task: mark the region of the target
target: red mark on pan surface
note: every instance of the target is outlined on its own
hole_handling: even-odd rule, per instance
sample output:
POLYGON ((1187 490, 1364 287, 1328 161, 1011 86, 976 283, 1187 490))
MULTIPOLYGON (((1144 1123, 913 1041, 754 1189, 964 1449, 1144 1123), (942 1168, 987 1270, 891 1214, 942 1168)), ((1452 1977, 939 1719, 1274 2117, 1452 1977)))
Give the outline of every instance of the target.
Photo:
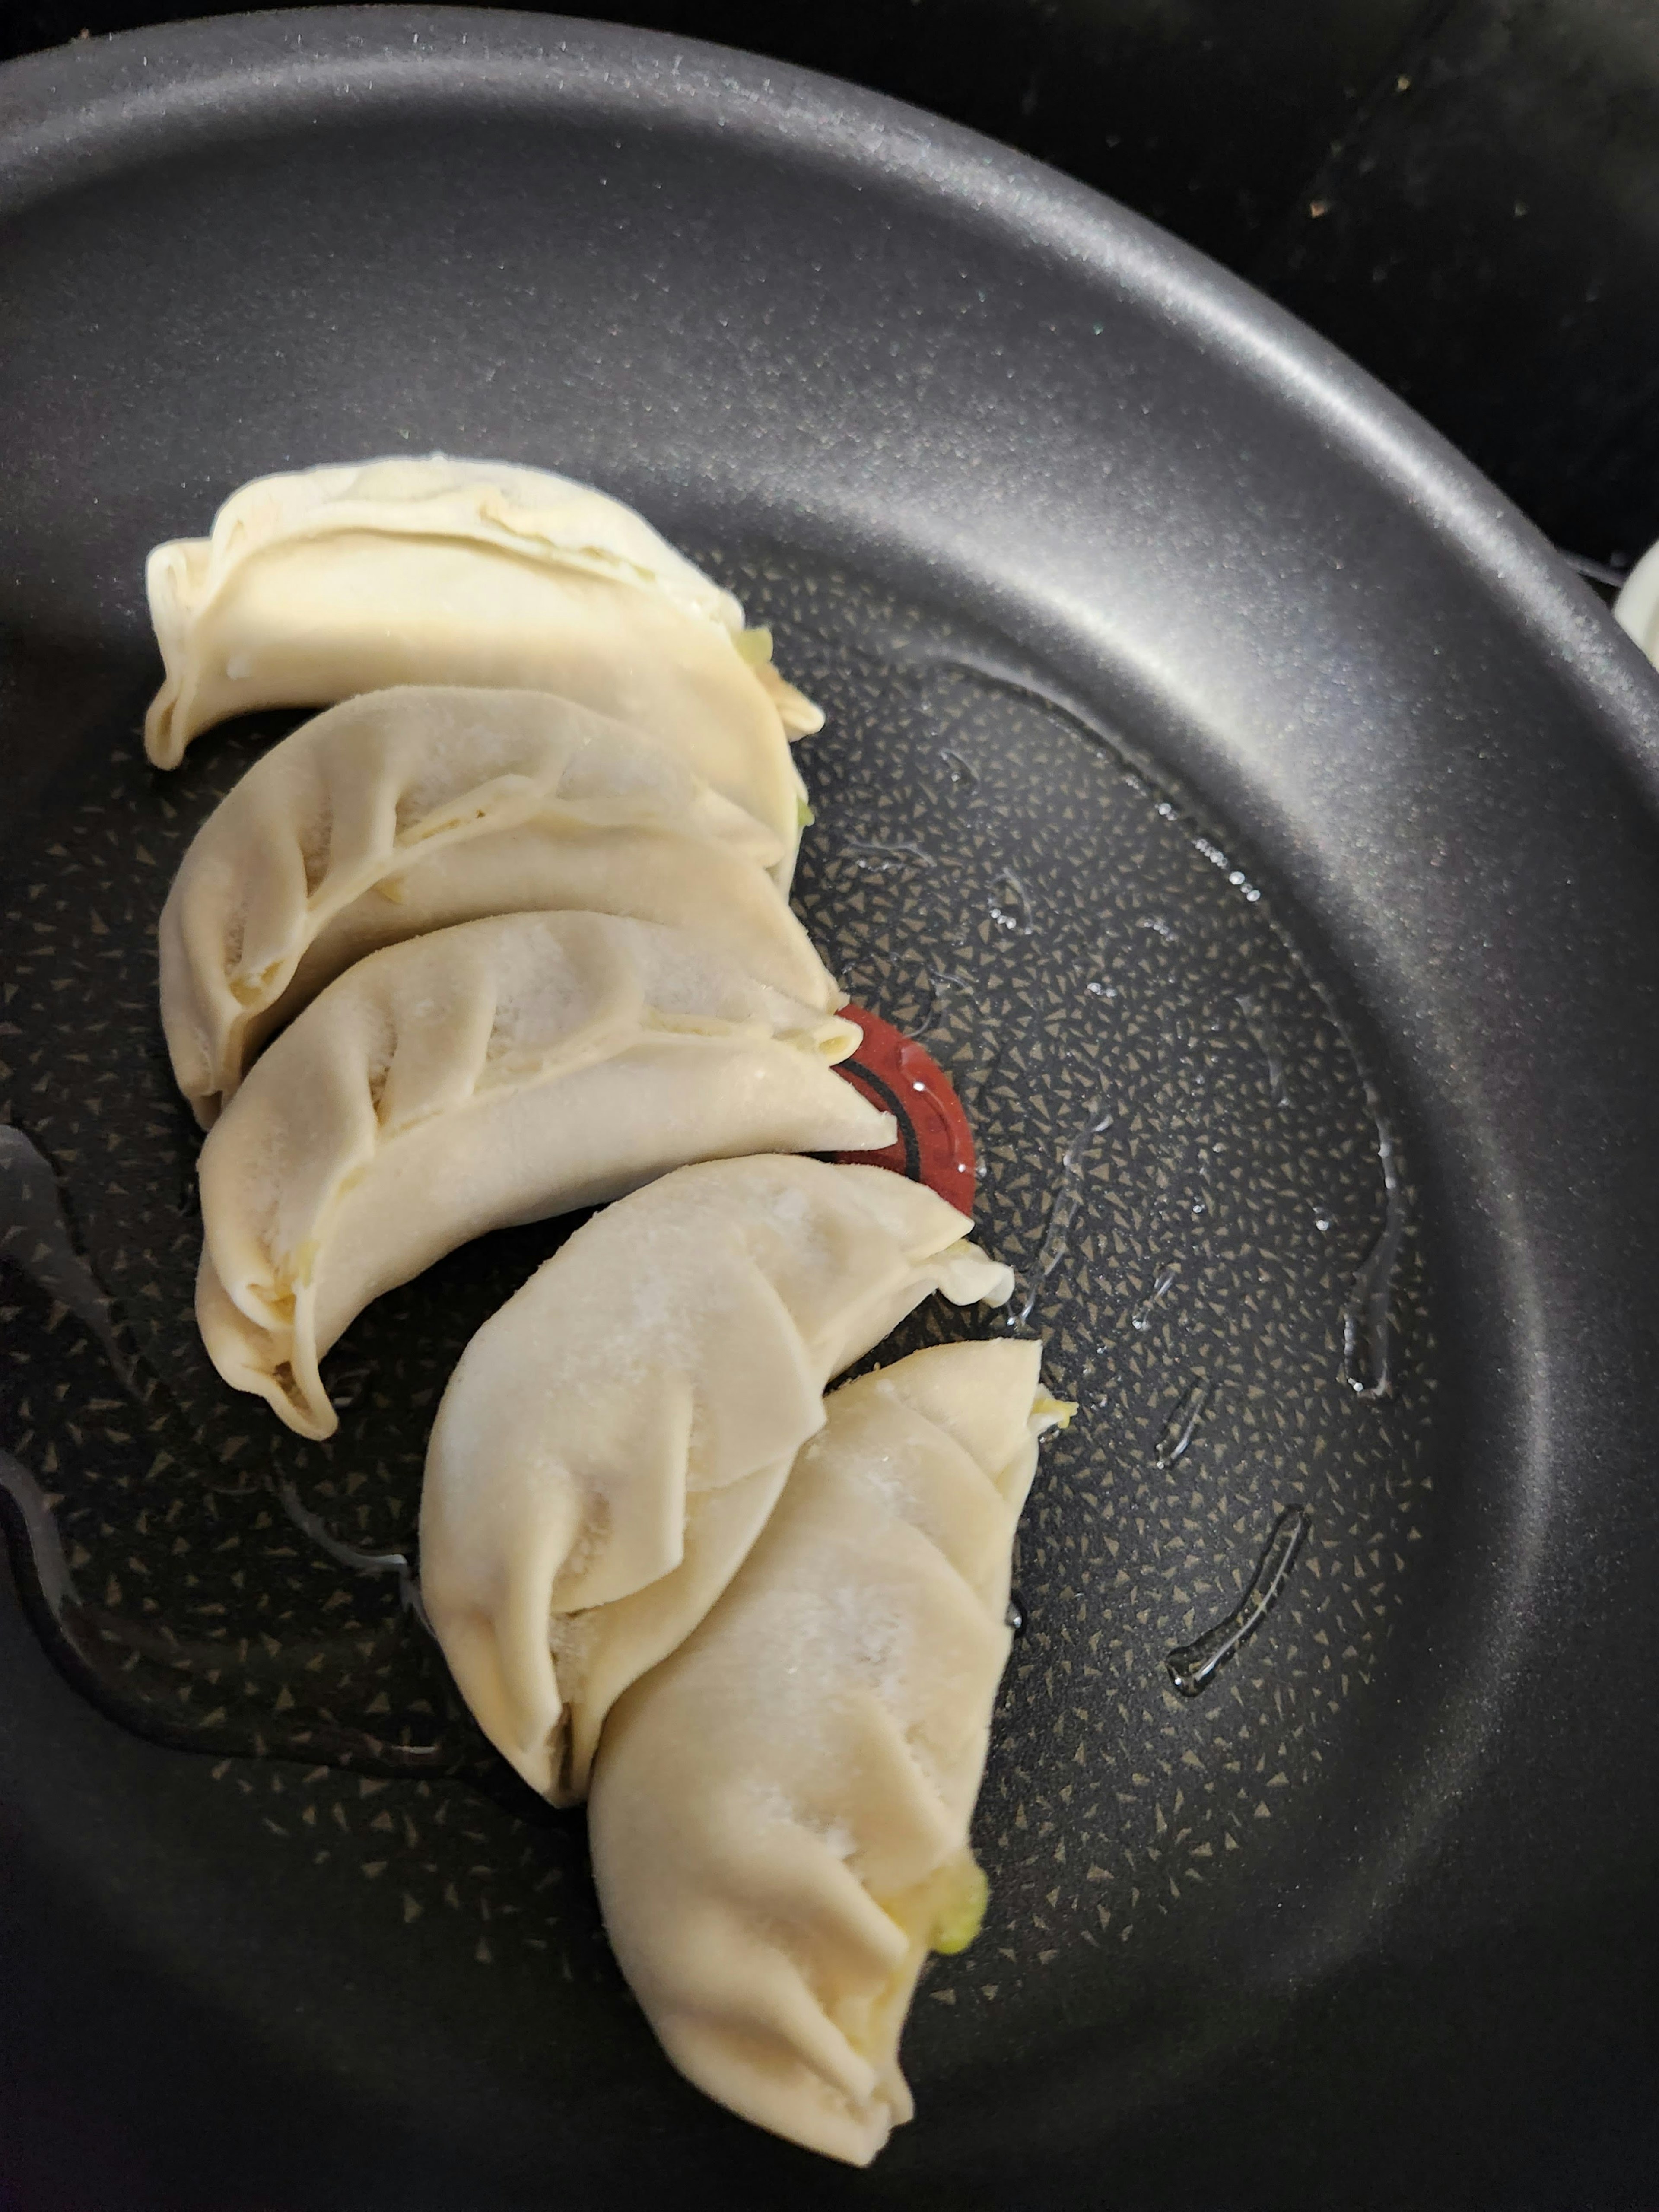
POLYGON ((840 1160, 884 1167, 927 1185, 965 1214, 972 1212, 975 1188, 975 1148, 967 1117, 949 1079, 930 1054, 920 1045, 880 1018, 851 1004, 841 1008, 841 1018, 856 1024, 864 1034, 854 1056, 839 1064, 836 1071, 875 1105, 893 1114, 900 1129, 897 1142, 880 1152, 842 1152, 840 1160))

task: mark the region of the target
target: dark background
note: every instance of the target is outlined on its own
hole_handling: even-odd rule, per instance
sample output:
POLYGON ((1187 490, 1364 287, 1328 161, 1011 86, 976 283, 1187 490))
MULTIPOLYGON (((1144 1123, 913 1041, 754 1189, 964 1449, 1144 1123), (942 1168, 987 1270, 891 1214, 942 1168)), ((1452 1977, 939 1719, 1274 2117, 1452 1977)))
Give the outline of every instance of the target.
MULTIPOLYGON (((1266 289, 1386 381, 1462 448, 1565 550, 1619 569, 1659 537, 1659 0, 631 0, 560 9, 715 40, 830 72, 915 102, 1036 155, 1151 216, 1266 289)), ((0 59, 71 38, 230 10, 149 0, 0 0, 0 59)))

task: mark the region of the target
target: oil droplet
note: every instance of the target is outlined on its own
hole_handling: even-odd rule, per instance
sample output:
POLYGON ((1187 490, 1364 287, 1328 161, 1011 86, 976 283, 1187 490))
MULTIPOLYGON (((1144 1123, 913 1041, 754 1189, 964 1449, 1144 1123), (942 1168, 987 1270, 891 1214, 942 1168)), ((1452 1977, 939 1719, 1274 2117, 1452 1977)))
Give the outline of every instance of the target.
POLYGON ((1134 926, 1158 936, 1163 942, 1172 943, 1176 939, 1177 933, 1174 926, 1162 915, 1139 917, 1134 926))
MULTIPOLYGON (((980 1040, 975 1046, 971 1065, 960 1075, 951 1069, 951 1079, 963 1108, 970 1113, 975 1109, 991 1077, 1000 1065, 1000 1051, 998 1041, 994 1035, 980 1040)), ((981 1165, 981 1176, 989 1171, 981 1165)))
POLYGON ((1164 1425, 1154 1452, 1154 1464, 1161 1470, 1168 1470, 1183 1458, 1192 1445, 1197 1427, 1214 1396, 1214 1385, 1210 1379, 1201 1378, 1195 1380, 1177 1400, 1164 1425))
POLYGON ((1251 994, 1238 994, 1237 1000, 1251 1036, 1266 1060, 1269 1096, 1275 1105, 1283 1106, 1289 1103, 1281 1043, 1270 1016, 1259 1000, 1251 994))
POLYGON ((404 1610, 413 1613, 428 1633, 433 1633, 407 1553, 396 1550, 373 1552, 352 1546, 334 1536, 322 1518, 304 1506, 292 1481, 285 1480, 278 1486, 277 1497, 291 1520, 328 1558, 356 1572, 369 1576, 394 1573, 398 1577, 399 1601, 404 1610))
POLYGON ((970 998, 975 988, 970 980, 954 971, 926 971, 923 980, 927 994, 925 1018, 919 1020, 916 1025, 919 1031, 929 1031, 944 1024, 963 999, 970 998))
POLYGON ((1312 1520, 1306 1508, 1292 1504, 1279 1516, 1261 1562, 1243 1600, 1236 1610, 1190 1645, 1170 1652, 1165 1662, 1173 1686, 1182 1696, 1194 1697, 1255 1632, 1280 1594, 1312 1520))
POLYGON ((1158 1272, 1149 1292, 1133 1309, 1130 1317, 1132 1326, 1138 1333, 1145 1333, 1150 1328, 1154 1310, 1164 1300, 1175 1282, 1177 1271, 1173 1263, 1158 1272))
MULTIPOLYGON (((410 1641, 401 1623, 368 1617, 331 1636, 260 1636, 257 1655, 244 1642, 229 1685, 227 1653, 238 1646, 198 1622, 223 1613, 222 1604, 135 1609, 107 1559, 95 1570, 75 1529, 77 1515, 86 1533, 86 1455, 124 1491, 143 1485, 177 1462, 165 1448, 180 1417, 167 1392, 130 1356, 111 1301, 74 1243, 52 1164, 15 1127, 0 1127, 0 1256, 31 1311, 14 1334, 24 1363, 40 1360, 37 1406, 58 1408, 70 1383, 48 1388, 53 1371, 76 1376, 75 1399, 17 1443, 38 1455, 39 1474, 19 1455, 0 1450, 0 1522, 21 1601, 45 1649, 68 1680, 100 1709, 137 1734, 169 1745, 256 1756, 298 1757, 382 1772, 469 1772, 489 1786, 489 1767, 442 1678, 436 1655, 410 1641), (143 1405, 143 1436, 106 1427, 93 1443, 70 1415, 114 1408, 124 1389, 143 1405), (370 1686, 387 1693, 369 1705, 370 1686)), ((268 1485, 251 1472, 233 1486, 181 1480, 149 1541, 152 1561, 162 1524, 185 1552, 202 1543, 202 1524, 239 1547, 268 1485), (250 1502, 222 1516, 214 1500, 250 1502), (190 1539, 173 1525, 182 1513, 190 1539)), ((334 1560, 365 1573, 398 1573, 405 1611, 425 1625, 407 1559, 341 1546, 301 1506, 294 1517, 334 1560)), ((146 1510, 138 1511, 131 1544, 144 1550, 146 1510)), ((217 1453, 222 1463, 246 1440, 232 1437, 217 1453)))
POLYGON ((935 864, 933 854, 915 842, 905 841, 889 842, 849 839, 843 842, 842 850, 852 857, 854 865, 870 873, 890 874, 909 866, 930 867, 935 864))
POLYGON ((1085 1194, 1084 1172, 1087 1154, 1095 1139, 1112 1126, 1115 1117, 1103 1097, 1092 1103, 1087 1118, 1060 1156, 1060 1177, 1051 1195, 1043 1238, 1029 1281, 1024 1299, 1013 1321, 1022 1326, 1030 1319, 1041 1285, 1066 1253, 1068 1232, 1082 1204, 1085 1194))
MULTIPOLYGON (((1249 881, 1243 871, 1232 866, 1230 857, 1218 846, 1200 834, 1193 834, 1192 842, 1195 849, 1217 869, 1224 874, 1230 885, 1242 891, 1247 902, 1258 903, 1262 894, 1249 881)), ((1170 818, 1176 818, 1172 807, 1170 811, 1170 818)))
POLYGON ((1023 1600, 1018 1592, 1011 1592, 1006 1612, 1006 1624, 1017 1641, 1024 1634, 1026 1625, 1026 1614, 1023 1600))
POLYGON ((1119 988, 1100 980, 1091 980, 1085 988, 1089 994, 1109 1001, 1116 1001, 1120 995, 1119 988))
POLYGON ((0 1494, 9 1498, 20 1526, 20 1533, 33 1568, 33 1578, 40 1600, 54 1622, 60 1624, 67 1611, 79 1603, 78 1595, 68 1565, 48 1495, 30 1472, 7 1451, 0 1448, 0 1494))
POLYGON ((1382 1229, 1356 1275, 1343 1315, 1343 1374, 1350 1390, 1361 1398, 1375 1401, 1391 1395, 1394 1381, 1394 1344, 1391 1316, 1391 1287, 1407 1224, 1407 1208, 1399 1175, 1391 1133, 1379 1115, 1376 1126, 1379 1159, 1385 1188, 1385 1215, 1382 1229))
POLYGON ((356 1405, 373 1379, 374 1370, 366 1364, 330 1372, 327 1380, 328 1396, 337 1412, 347 1411, 356 1405))
POLYGON ((1111 1127, 1115 1118, 1103 1097, 1096 1101, 1089 1110, 1088 1117, 1061 1154, 1060 1164, 1063 1174, 1072 1176, 1080 1174, 1094 1139, 1111 1127))
POLYGON ((1013 870, 1004 870, 997 879, 995 890, 988 902, 989 914, 999 927, 1012 933, 1028 938, 1034 933, 1031 897, 1023 880, 1013 870))
POLYGON ((131 1365, 118 1340, 108 1300, 97 1280, 72 1244, 52 1166, 21 1129, 0 1125, 0 1257, 10 1261, 33 1280, 58 1306, 76 1316, 95 1336, 123 1382, 131 1388, 131 1365))

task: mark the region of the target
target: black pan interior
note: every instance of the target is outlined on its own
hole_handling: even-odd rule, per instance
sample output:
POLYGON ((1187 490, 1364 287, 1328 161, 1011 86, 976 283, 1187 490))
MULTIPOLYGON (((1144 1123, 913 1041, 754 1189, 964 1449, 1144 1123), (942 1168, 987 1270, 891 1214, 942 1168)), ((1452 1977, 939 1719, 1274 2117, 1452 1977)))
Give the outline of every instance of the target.
MULTIPOLYGON (((550 2174, 579 2194, 907 2203, 1316 2200, 1363 2155, 1371 2197, 1522 2156, 1559 2099, 1630 2082, 1594 2052, 1641 1936, 1629 1903, 1653 1789, 1630 1665, 1656 1534, 1648 1486, 1655 940, 1651 680, 1594 604, 1488 491, 1342 362, 1145 225, 975 139, 806 76, 595 27, 395 9, 237 20, 23 64, 0 89, 0 408, 11 494, 0 523, 9 1204, 6 1425, 21 1611, 8 1613, 7 1847, 32 1910, 12 1936, 31 2170, 106 2172, 157 2203, 222 2203, 227 2172, 272 2203, 538 2202, 550 2174), (405 1602, 416 1480, 433 1395, 469 1331, 558 1240, 562 1224, 487 1241, 376 1308, 334 1356, 348 1417, 334 1447, 301 1447, 214 1383, 189 1329, 191 1129, 168 1088, 151 1009, 153 919, 183 842, 280 718, 204 738, 175 778, 145 769, 134 732, 153 675, 139 586, 143 552, 264 469, 434 447, 549 463, 620 491, 738 588, 830 720, 802 759, 817 806, 798 895, 855 996, 921 1036, 957 1077, 981 1142, 981 1231, 1022 1273, 1006 1326, 1038 1330, 1079 1421, 1050 1448, 1020 1555, 1024 1613, 977 1833, 997 1902, 981 1945, 930 1976, 906 2048, 922 2113, 868 2179, 823 2169, 708 2108, 657 2060, 598 1934, 578 1821, 546 1816, 482 1753, 405 1602), (1237 1606, 1278 1534, 1288 1565, 1274 1613, 1194 1696, 1168 1665, 1237 1606), (1525 2028, 1546 1995, 1589 2002, 1571 2065, 1525 2028), (88 2052, 117 2083, 99 2129, 60 2125, 88 2052), (1459 2128, 1458 2084, 1514 2112, 1505 2153, 1459 2128), (76 1996, 113 1983, 101 2027, 76 1996)), ((963 1325, 925 1310, 907 1343, 963 1325)))

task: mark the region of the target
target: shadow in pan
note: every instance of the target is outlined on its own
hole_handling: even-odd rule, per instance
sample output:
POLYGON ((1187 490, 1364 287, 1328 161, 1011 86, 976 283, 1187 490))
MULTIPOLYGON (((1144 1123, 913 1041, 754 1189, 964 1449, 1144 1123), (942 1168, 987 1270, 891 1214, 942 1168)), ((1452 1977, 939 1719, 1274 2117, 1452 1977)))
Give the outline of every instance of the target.
POLYGON ((0 850, 3 850, 57 778, 74 773, 75 763, 88 741, 107 743, 111 731, 130 726, 135 747, 141 744, 143 713, 157 678, 157 665, 149 641, 112 648, 108 635, 90 638, 9 624, 0 626, 0 850))

